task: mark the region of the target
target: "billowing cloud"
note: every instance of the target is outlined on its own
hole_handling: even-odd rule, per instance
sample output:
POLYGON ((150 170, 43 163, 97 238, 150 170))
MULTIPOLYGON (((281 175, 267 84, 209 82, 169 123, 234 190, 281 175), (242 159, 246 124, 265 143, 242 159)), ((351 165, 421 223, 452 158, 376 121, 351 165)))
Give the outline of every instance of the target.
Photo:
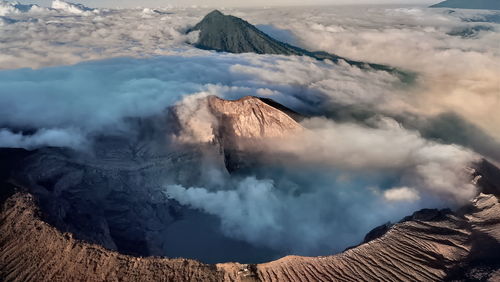
POLYGON ((72 64, 84 61, 127 56, 140 57, 171 54, 181 50, 186 51, 187 46, 184 42, 193 40, 192 35, 185 35, 184 32, 188 25, 195 22, 201 18, 203 12, 187 11, 156 13, 145 16, 143 10, 97 10, 70 4, 60 1, 54 1, 55 9, 36 12, 34 8, 26 12, 21 12, 17 9, 11 7, 0 9, 5 16, 0 18, 2 46, 0 46, 0 69, 8 69, 25 67, 38 68, 46 66, 51 66, 72 64))
MULTIPOLYGON (((413 120, 416 116, 427 120, 448 113, 455 114, 493 139, 489 144, 480 144, 483 137, 473 141, 475 148, 498 146, 500 140, 497 115, 492 114, 498 106, 499 53, 497 48, 499 24, 494 22, 484 22, 491 13, 476 11, 458 11, 450 14, 440 9, 410 8, 378 8, 352 7, 310 8, 250 9, 227 9, 223 12, 242 17, 272 33, 282 37, 285 33, 300 45, 311 50, 323 50, 354 59, 386 64, 418 72, 417 84, 410 87, 387 86, 395 80, 381 73, 373 73, 369 83, 358 83, 365 75, 355 76, 355 70, 343 74, 327 72, 311 63, 298 67, 282 61, 280 77, 286 72, 286 84, 281 89, 289 88, 289 93, 319 105, 324 105, 337 115, 352 115, 353 110, 359 116, 375 107, 379 110, 413 120), (472 37, 457 36, 457 31, 474 28, 478 25, 483 27, 472 37), (349 110, 337 107, 340 99, 340 105, 350 104, 349 110), (314 99, 318 92, 323 95, 322 99, 314 99)), ((205 8, 186 9, 173 7, 146 11, 142 9, 120 10, 104 10, 99 14, 83 17, 58 11, 47 11, 32 17, 32 13, 8 13, 0 22, 5 23, 0 34, 2 41, 0 48, 0 68, 39 67, 64 64, 71 64, 83 61, 123 56, 146 57, 161 55, 175 55, 188 56, 207 53, 191 48, 185 43, 194 41, 193 35, 185 35, 184 31, 211 9, 205 8)), ((246 78, 257 83, 262 79, 276 81, 279 77, 266 71, 271 65, 272 61, 266 65, 242 70, 250 75, 246 78)))
POLYGON ((349 246, 357 244, 367 231, 374 227, 373 222, 380 223, 397 219, 400 212, 410 212, 418 206, 412 203, 385 202, 372 191, 361 186, 342 181, 325 183, 333 179, 307 179, 308 187, 298 187, 296 182, 278 183, 269 179, 259 179, 248 177, 223 190, 214 191, 206 188, 186 188, 179 185, 166 186, 165 194, 180 203, 216 216, 220 218, 222 231, 229 237, 246 241, 258 246, 274 249, 283 255, 287 254, 310 255, 325 255, 340 251, 349 246))
POLYGON ((81 133, 75 130, 67 129, 63 130, 57 129, 43 129, 37 130, 34 134, 26 135, 19 133, 14 133, 7 129, 0 129, 0 147, 32 149, 42 147, 64 147, 81 149, 85 146, 86 140, 85 136, 82 136, 81 133))
POLYGON ((439 197, 444 201, 464 202, 471 198, 476 192, 475 187, 469 183, 470 179, 464 169, 474 162, 478 160, 478 156, 471 151, 455 145, 444 145, 426 140, 416 132, 406 130, 393 120, 385 119, 375 121, 373 127, 362 126, 350 123, 339 124, 325 119, 310 119, 301 123, 307 130, 303 132, 279 141, 271 140, 268 145, 272 154, 268 161, 279 160, 279 155, 291 160, 296 159, 296 165, 303 161, 309 164, 314 162, 318 165, 330 167, 334 170, 343 170, 364 172, 368 171, 375 172, 400 171, 402 183, 425 193, 429 193, 439 197), (273 146, 276 141, 281 146, 273 146))
POLYGON ((309 119, 301 122, 305 130, 283 138, 274 138, 260 142, 255 140, 246 149, 254 152, 261 160, 253 173, 258 176, 225 182, 223 188, 185 187, 178 185, 168 185, 163 193, 182 204, 220 217, 222 230, 228 236, 247 241, 256 245, 277 249, 282 252, 305 255, 327 254, 333 250, 337 251, 354 244, 372 227, 371 223, 393 221, 416 209, 427 207, 456 207, 470 200, 477 192, 467 168, 478 160, 479 156, 467 149, 454 145, 445 145, 426 140, 416 132, 407 130, 394 121, 385 119, 373 122, 371 127, 348 123, 338 123, 325 119, 309 119))
POLYGON ((51 8, 68 13, 73 14, 88 16, 94 14, 98 14, 100 10, 96 9, 89 8, 81 4, 79 4, 58 0, 54 0, 51 5, 51 8))
POLYGON ((211 94, 230 99, 253 95, 269 97, 308 116, 301 124, 307 130, 283 140, 263 140, 254 150, 265 153, 263 167, 253 169, 243 176, 232 176, 215 164, 221 158, 199 163, 203 181, 188 186, 172 182, 161 188, 172 200, 218 217, 224 234, 240 240, 277 249, 281 252, 314 255, 331 253, 357 243, 370 228, 390 220, 397 220, 419 208, 454 206, 470 199, 476 192, 465 169, 481 156, 472 150, 483 147, 482 153, 495 159, 499 144, 498 97, 498 24, 480 23, 492 27, 480 30, 472 38, 453 35, 449 31, 475 24, 461 21, 469 14, 447 14, 440 10, 368 8, 227 10, 254 23, 267 25, 292 32, 295 41, 312 50, 324 50, 355 59, 392 65, 418 73, 416 83, 403 83, 396 77, 384 71, 364 71, 344 63, 320 62, 311 58, 244 54, 223 54, 193 49, 187 42, 196 40, 183 32, 202 17, 209 9, 103 10, 83 16, 59 9, 39 13, 7 11, 1 21, 0 42, 0 75, 0 147, 16 147, 30 149, 48 146, 88 148, 95 136, 110 134, 133 135, 127 120, 163 114, 168 107, 181 102, 184 106, 178 114, 186 132, 179 136, 181 142, 203 143, 212 142, 211 125, 214 121, 209 112, 194 101, 211 94), (470 134, 470 139, 458 137, 455 120, 463 121, 462 128, 482 134, 470 134), (449 122, 446 116, 458 117, 449 122))
POLYGON ((430 116, 450 112, 454 112, 496 138, 497 143, 500 139, 499 117, 491 114, 500 106, 498 79, 500 75, 500 54, 498 46, 500 25, 476 14, 484 13, 489 16, 490 12, 460 11, 448 13, 438 9, 414 8, 401 8, 391 9, 375 8, 365 9, 353 7, 338 8, 328 10, 313 8, 301 11, 300 15, 286 10, 242 13, 246 18, 262 23, 271 24, 283 29, 291 30, 302 45, 310 50, 323 50, 347 57, 365 61, 387 64, 418 72, 419 87, 404 90, 406 97, 394 101, 394 109, 430 116), (473 37, 461 37, 459 30, 467 30, 481 26, 473 37))
MULTIPOLYGON (((237 98, 248 95, 267 96, 296 109, 310 110, 312 107, 308 101, 301 101, 302 98, 321 101, 335 83, 330 77, 348 81, 345 86, 336 87, 337 102, 346 105, 357 103, 369 106, 375 104, 376 98, 368 96, 363 98, 362 93, 370 87, 374 90, 373 94, 381 97, 384 88, 392 89, 395 78, 384 72, 364 72, 350 66, 318 62, 306 57, 264 56, 249 54, 240 55, 207 53, 203 55, 168 56, 145 59, 113 59, 60 67, 46 68, 36 70, 24 69, 3 71, 0 76, 0 103, 3 108, 0 117, 0 126, 24 130, 40 128, 77 128, 87 135, 102 132, 115 132, 126 131, 125 118, 151 116, 159 113, 188 95, 216 95, 227 98, 237 98)), ((200 128, 207 117, 201 117, 196 122, 200 128)))
POLYGON ((384 198, 389 201, 407 201, 412 202, 417 200, 420 199, 418 192, 414 189, 407 187, 398 187, 396 188, 392 188, 388 190, 384 191, 384 198))

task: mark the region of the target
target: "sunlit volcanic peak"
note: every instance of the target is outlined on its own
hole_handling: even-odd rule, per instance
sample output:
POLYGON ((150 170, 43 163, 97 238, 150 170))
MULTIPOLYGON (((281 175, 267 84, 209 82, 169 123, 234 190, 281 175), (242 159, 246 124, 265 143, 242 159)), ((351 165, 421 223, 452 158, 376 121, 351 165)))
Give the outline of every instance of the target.
POLYGON ((235 53, 279 54, 288 55, 301 55, 304 50, 301 50, 275 40, 264 33, 246 21, 236 17, 222 14, 219 10, 214 10, 203 18, 198 24, 193 27, 190 31, 200 31, 198 42, 195 44, 198 48, 235 53))
POLYGON ((208 99, 209 106, 216 115, 222 120, 227 123, 225 127, 229 126, 234 134, 239 137, 251 138, 276 137, 285 136, 296 130, 302 128, 294 119, 285 113, 267 104, 257 97, 246 96, 238 100, 230 101, 224 100, 211 95, 208 99))

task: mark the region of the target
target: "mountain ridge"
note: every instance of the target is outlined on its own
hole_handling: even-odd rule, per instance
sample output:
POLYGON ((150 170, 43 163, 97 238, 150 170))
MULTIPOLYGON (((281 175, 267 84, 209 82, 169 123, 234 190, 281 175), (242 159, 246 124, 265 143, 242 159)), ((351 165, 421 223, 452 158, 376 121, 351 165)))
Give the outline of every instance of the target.
POLYGON ((254 53, 259 54, 308 56, 321 61, 327 59, 337 63, 342 60, 351 65, 364 69, 372 69, 390 72, 399 76, 403 80, 408 81, 412 81, 412 74, 397 69, 386 65, 362 62, 341 57, 337 55, 322 51, 311 51, 282 42, 273 38, 243 19, 230 15, 225 15, 217 9, 209 13, 198 23, 193 27, 187 30, 186 34, 195 31, 199 31, 199 37, 194 46, 200 49, 207 50, 213 50, 218 52, 239 53, 254 53))
POLYGON ((469 9, 473 9, 496 10, 500 10, 500 1, 496 0, 446 0, 439 3, 429 6, 432 8, 452 8, 469 9))
MULTIPOLYGON (((71 201, 78 201, 77 211, 94 217, 79 224, 93 234, 110 235, 111 225, 120 231, 121 238, 135 246, 141 237, 132 229, 152 229, 171 224, 169 217, 183 211, 171 203, 160 208, 169 209, 169 213, 157 213, 152 205, 144 205, 139 199, 143 193, 159 196, 155 191, 157 183, 148 184, 137 179, 140 189, 112 190, 140 174, 156 181, 171 167, 185 164, 191 172, 200 158, 186 159, 186 155, 169 157, 161 164, 124 168, 132 173, 122 179, 117 177, 124 171, 116 168, 114 162, 75 163, 71 158, 49 151, 40 153, 18 150, 0 150, 0 191, 6 191, 0 198, 0 280, 11 281, 37 280, 42 281, 72 281, 76 280, 97 281, 156 281, 164 279, 175 281, 199 280, 208 281, 375 281, 442 281, 448 279, 497 279, 500 275, 500 170, 484 160, 471 169, 470 178, 480 191, 473 200, 457 211, 432 209, 420 210, 394 224, 385 224, 368 232, 362 243, 339 254, 318 257, 288 256, 265 263, 254 264, 242 263, 202 263, 194 259, 158 257, 158 253, 148 253, 141 256, 123 253, 123 249, 106 246, 101 238, 95 242, 77 236, 80 229, 60 229, 47 220, 49 216, 43 197, 57 217, 73 214, 64 205, 72 205, 71 201), (130 207, 154 211, 145 216, 135 212, 130 207), (105 205, 107 212, 100 217, 98 209, 105 205), (113 178, 117 179, 103 186, 97 184, 113 178)), ((275 136, 275 132, 266 132, 278 128, 280 136, 296 129, 298 124, 277 106, 270 106, 256 97, 246 97, 232 102, 208 95, 204 101, 219 116, 218 121, 223 123, 220 133, 252 138, 275 136), (239 131, 241 126, 255 124, 255 130, 239 131), (277 120, 284 120, 289 126, 271 124, 277 120), (259 128, 270 125, 268 129, 259 128)), ((152 247, 158 242, 148 236, 144 246, 152 247)), ((113 142, 113 149, 118 151, 119 143, 113 142)), ((195 175, 187 175, 178 179, 191 178, 195 175)), ((117 238, 110 236, 118 246, 117 238)), ((117 158, 114 151, 109 157, 117 158)), ((187 222, 190 217, 182 217, 187 222)))
POLYGON ((206 281, 285 281, 324 280, 331 281, 360 280, 387 280, 440 281, 448 279, 499 279, 498 255, 484 265, 482 250, 487 249, 498 250, 500 237, 498 231, 500 219, 500 204, 494 195, 481 194, 472 202, 471 211, 464 216, 437 210, 425 210, 425 217, 419 216, 420 211, 407 219, 392 226, 382 235, 358 246, 336 255, 320 257, 287 256, 271 262, 259 264, 244 264, 234 263, 204 264, 192 259, 175 259, 155 257, 133 257, 76 239, 69 233, 63 233, 43 221, 35 199, 30 193, 18 192, 10 197, 3 205, 0 215, 0 229, 3 238, 0 242, 0 277, 8 281, 28 279, 58 281, 83 280, 95 281, 103 279, 110 281, 134 281, 138 279, 153 281, 160 279, 183 281, 200 279, 206 281), (482 236, 488 240, 471 241, 472 236, 482 236), (470 262, 479 262, 479 265, 469 266, 470 262), (386 264, 387 259, 393 263, 386 264))

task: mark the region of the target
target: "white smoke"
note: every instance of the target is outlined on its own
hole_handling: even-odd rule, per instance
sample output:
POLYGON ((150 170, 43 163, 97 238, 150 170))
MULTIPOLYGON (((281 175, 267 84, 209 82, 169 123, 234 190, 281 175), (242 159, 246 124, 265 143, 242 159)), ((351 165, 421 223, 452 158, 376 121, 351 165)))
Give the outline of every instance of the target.
MULTIPOLYGON (((377 74, 378 83, 365 84, 357 82, 362 78, 350 75, 336 76, 311 67, 308 72, 301 71, 294 74, 292 66, 287 70, 287 82, 301 84, 305 77, 311 76, 305 94, 309 95, 318 87, 322 94, 331 97, 329 103, 336 103, 340 99, 354 105, 367 103, 398 114, 410 113, 422 116, 434 116, 442 113, 453 112, 500 141, 498 125, 500 121, 492 114, 498 106, 498 78, 500 74, 498 43, 500 34, 498 22, 487 22, 487 16, 491 14, 483 11, 457 11, 449 14, 441 9, 374 7, 357 7, 254 9, 229 9, 223 12, 243 17, 252 23, 273 27, 277 35, 285 31, 293 34, 296 42, 311 50, 323 50, 354 59, 391 65, 418 72, 418 87, 390 90, 385 86, 392 78, 377 74), (482 28, 469 37, 460 36, 461 31, 478 27, 482 28)), ((143 18, 143 10, 112 10, 108 12, 85 17, 69 13, 64 18, 50 10, 36 15, 36 22, 26 13, 2 20, 5 24, 0 35, 3 40, 0 49, 0 68, 39 67, 52 65, 71 64, 83 61, 122 56, 139 57, 176 54, 189 55, 206 53, 190 47, 186 42, 193 42, 192 34, 184 34, 185 30, 201 19, 208 9, 193 9, 169 8, 157 10, 147 18, 143 18)), ((244 70, 254 77, 266 79, 269 74, 273 81, 273 74, 257 68, 244 70)))
POLYGON ((228 182, 222 190, 197 187, 186 188, 179 185, 170 185, 165 188, 165 193, 180 203, 216 216, 220 218, 223 232, 228 236, 250 242, 256 245, 272 248, 288 254, 313 255, 328 254, 359 242, 363 235, 373 227, 374 222, 380 223, 397 220, 420 208, 439 207, 457 207, 470 200, 477 192, 466 169, 479 159, 478 155, 460 146, 439 144, 424 139, 416 132, 406 130, 394 121, 385 119, 374 123, 375 128, 348 123, 337 123, 324 119, 310 119, 301 123, 307 130, 289 136, 254 143, 248 150, 255 150, 256 155, 263 156, 262 162, 264 173, 257 171, 263 178, 249 177, 236 182, 228 182))
MULTIPOLYGON (((9 6, 0 33, 0 69, 0 88, 0 146, 31 149, 48 146, 79 148, 86 147, 91 136, 128 131, 126 118, 163 114, 165 109, 182 101, 180 119, 191 131, 180 136, 190 143, 211 142, 213 121, 209 111, 197 109, 196 98, 211 94, 226 98, 238 98, 248 95, 266 96, 300 112, 335 116, 339 110, 374 113, 378 118, 357 117, 357 121, 335 121, 325 118, 306 119, 302 124, 308 130, 284 140, 271 140, 258 144, 257 151, 267 153, 266 166, 240 179, 200 162, 209 179, 193 188, 169 185, 164 192, 180 203, 220 217, 224 234, 256 244, 277 248, 284 253, 329 254, 359 242, 369 229, 388 220, 397 220, 419 208, 454 206, 471 198, 476 191, 464 169, 480 157, 471 150, 454 144, 447 145, 427 139, 388 116, 419 120, 450 112, 478 127, 485 136, 492 135, 491 152, 498 150, 498 114, 499 40, 498 23, 481 23, 492 28, 480 31, 472 38, 449 35, 451 31, 476 25, 461 20, 467 14, 451 14, 427 9, 353 8, 321 8, 232 10, 225 12, 246 17, 251 23, 271 25, 292 32, 297 42, 312 50, 325 50, 354 59, 388 64, 418 72, 416 84, 403 84, 396 76, 380 71, 364 71, 344 63, 320 62, 310 58, 245 54, 231 55, 198 50, 185 43, 194 41, 196 35, 183 33, 206 13, 206 9, 115 10, 88 13, 83 17, 69 8, 42 12, 38 15, 18 12, 9 6)), ((457 134, 456 130, 438 127, 436 131, 457 134)), ((483 134, 470 137, 482 139, 483 134)))
POLYGON ((179 143, 191 143, 195 144, 212 142, 215 138, 214 131, 217 125, 217 121, 210 111, 207 103, 199 102, 204 100, 209 94, 207 91, 203 93, 195 94, 185 97, 182 101, 178 103, 175 112, 181 124, 181 131, 178 135, 174 137, 179 143))
POLYGON ((304 162, 308 165, 312 163, 322 166, 327 166, 335 170, 380 171, 400 171, 403 180, 407 182, 401 184, 410 185, 419 192, 430 193, 440 198, 444 201, 463 203, 475 195, 476 189, 470 182, 470 177, 464 170, 480 158, 477 154, 462 147, 454 145, 443 145, 424 139, 416 132, 406 130, 393 120, 386 118, 375 122, 375 128, 348 123, 337 123, 324 119, 312 119, 304 121, 302 125, 309 129, 300 134, 288 137, 284 140, 270 140, 268 146, 271 156, 270 161, 277 157, 273 154, 280 154, 288 158, 296 159, 297 163, 304 162))
POLYGON ((340 251, 347 246, 359 243, 360 239, 370 228, 374 227, 373 222, 383 222, 394 217, 391 213, 402 210, 410 212, 414 205, 387 204, 380 201, 376 194, 360 187, 329 187, 313 183, 317 180, 309 180, 310 185, 319 185, 313 191, 299 193, 293 185, 280 187, 271 180, 267 179, 260 180, 253 177, 249 177, 236 184, 231 190, 210 191, 204 188, 185 188, 178 185, 168 186, 165 194, 185 205, 196 208, 220 218, 222 230, 227 236, 246 241, 258 246, 262 246, 277 250, 285 254, 316 255, 325 255, 340 251))
MULTIPOLYGON (((195 107, 195 97, 187 98, 190 95, 216 95, 226 98, 238 98, 248 95, 268 96, 293 108, 311 108, 307 104, 294 97, 298 88, 310 92, 309 99, 321 100, 324 93, 332 90, 327 87, 334 84, 334 80, 320 81, 328 76, 349 80, 349 86, 337 88, 338 97, 337 102, 348 105, 357 102, 363 103, 362 94, 368 86, 378 90, 380 96, 383 88, 391 89, 395 78, 384 72, 364 72, 347 65, 337 65, 318 62, 306 57, 269 56, 250 54, 235 55, 207 53, 201 56, 169 56, 146 59, 115 59, 35 70, 24 69, 3 71, 0 76, 0 104, 2 108, 0 115, 0 125, 4 127, 27 129, 38 128, 57 128, 76 127, 86 135, 107 132, 117 132, 126 130, 123 120, 130 117, 144 117, 158 114, 185 97, 189 102, 183 108, 186 121, 202 130, 198 138, 210 139, 211 131, 206 126, 208 115, 193 120, 188 113, 190 107, 195 107), (318 77, 309 75, 314 73, 323 73, 318 77), (316 86, 308 87, 315 80, 316 86), (292 74, 288 69, 296 69, 292 74), (266 78, 261 78, 261 74, 266 74, 266 78)), ((373 98, 367 97, 366 105, 374 105, 373 98)))
POLYGON ((39 129, 33 134, 29 135, 25 135, 18 133, 14 133, 7 129, 0 129, 0 147, 15 148, 33 149, 41 147, 64 147, 76 149, 83 149, 86 145, 87 142, 85 137, 78 130, 70 129, 39 129))
POLYGON ((405 187, 396 187, 388 190, 384 191, 384 198, 389 201, 407 201, 412 202, 420 199, 419 193, 414 189, 413 188, 405 187))

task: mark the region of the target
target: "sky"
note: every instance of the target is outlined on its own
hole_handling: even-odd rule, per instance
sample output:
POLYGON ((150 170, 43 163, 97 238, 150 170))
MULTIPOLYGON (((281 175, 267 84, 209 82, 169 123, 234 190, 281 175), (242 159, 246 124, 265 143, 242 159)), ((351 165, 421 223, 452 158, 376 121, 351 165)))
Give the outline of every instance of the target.
MULTIPOLYGON (((105 7, 109 8, 122 7, 154 7, 177 6, 189 6, 226 7, 259 6, 257 7, 268 6, 289 6, 330 5, 377 5, 381 4, 402 5, 431 5, 440 1, 426 0, 361 0, 357 1, 345 0, 310 0, 306 1, 300 0, 257 0, 253 1, 231 0, 146 0, 142 1, 132 0, 82 0, 76 2, 92 7, 105 7)), ((43 6, 50 6, 51 0, 24 0, 20 3, 34 3, 43 6)))

